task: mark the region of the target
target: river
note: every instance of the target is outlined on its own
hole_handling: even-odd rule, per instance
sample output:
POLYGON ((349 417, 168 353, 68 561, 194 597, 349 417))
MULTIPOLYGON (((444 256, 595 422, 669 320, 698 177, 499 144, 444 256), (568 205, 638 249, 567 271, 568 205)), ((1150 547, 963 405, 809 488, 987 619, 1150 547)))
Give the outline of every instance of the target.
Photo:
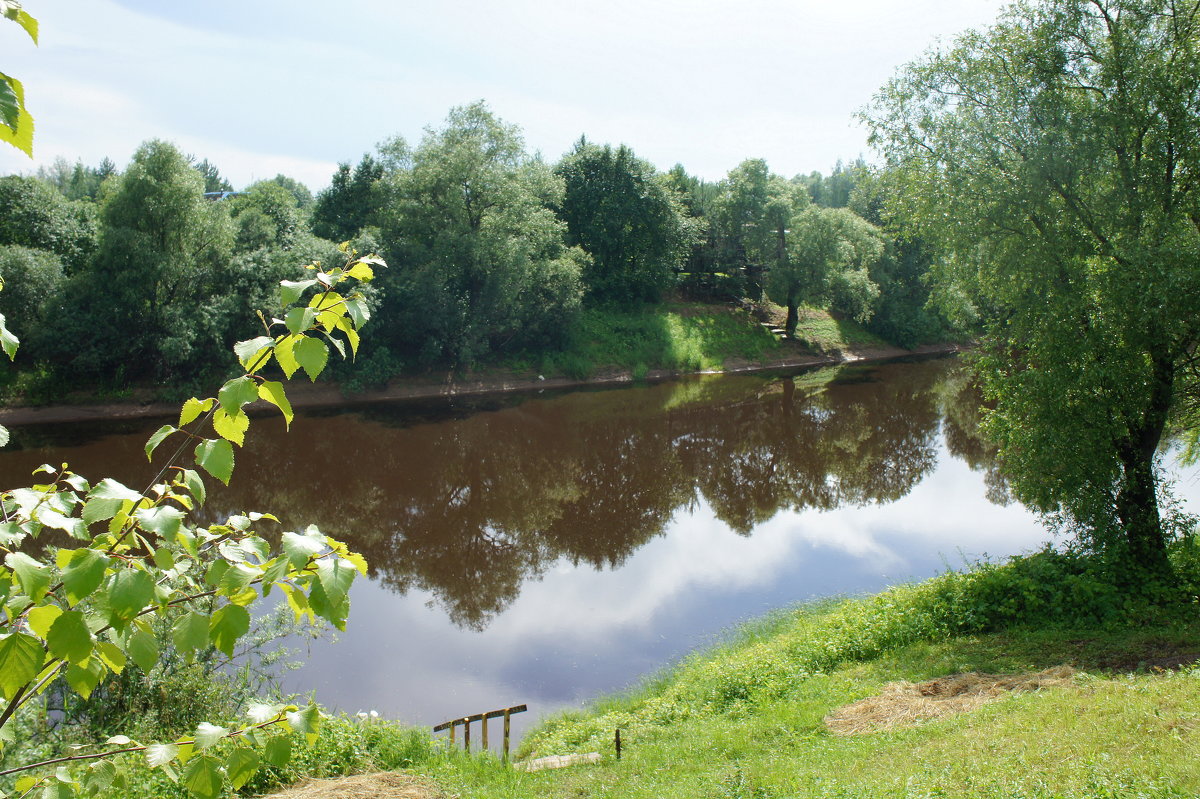
MULTIPOLYGON (((873 591, 987 557, 999 558, 1040 547, 1051 538, 1030 512, 1010 501, 976 428, 979 404, 961 369, 950 359, 778 374, 706 377, 618 389, 383 404, 300 412, 287 435, 280 419, 267 417, 253 424, 230 488, 212 487, 205 519, 248 510, 273 511, 289 530, 312 523, 367 555, 371 578, 355 583, 348 631, 306 645, 302 668, 285 676, 285 685, 347 712, 375 710, 384 716, 420 725, 524 703, 532 712, 513 718, 517 736, 539 715, 579 705, 602 693, 621 689, 719 637, 739 621, 808 599, 873 591)), ((87 477, 111 476, 138 486, 152 475, 141 447, 162 419, 132 422, 16 426, 0 460, 4 484, 19 484, 38 464, 66 462, 87 477)), ((1180 492, 1192 508, 1200 508, 1196 478, 1184 477, 1180 492)))

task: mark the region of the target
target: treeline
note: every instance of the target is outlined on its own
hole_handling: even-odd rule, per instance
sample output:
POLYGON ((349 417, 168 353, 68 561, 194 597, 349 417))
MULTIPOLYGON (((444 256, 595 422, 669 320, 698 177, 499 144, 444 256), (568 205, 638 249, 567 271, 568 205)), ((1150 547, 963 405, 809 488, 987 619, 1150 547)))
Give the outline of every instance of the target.
POLYGON ((356 369, 379 379, 412 367, 470 364, 505 355, 554 351, 569 345, 576 317, 584 307, 631 309, 674 297, 717 302, 770 299, 788 308, 793 327, 799 305, 826 306, 901 346, 946 335, 945 321, 927 309, 929 256, 920 245, 895 239, 882 229, 885 198, 862 163, 789 179, 771 173, 765 161, 748 159, 715 184, 689 175, 680 165, 663 174, 624 146, 597 145, 583 138, 553 166, 526 151, 520 131, 479 104, 453 109, 441 128, 429 129, 415 147, 397 137, 339 169, 315 199, 304 185, 282 174, 235 192, 214 164, 190 158, 162 140, 145 143, 122 173, 107 159, 96 167, 61 161, 33 177, 0 177, 0 308, 26 345, 24 362, 47 374, 112 384, 148 379, 185 381, 225 367, 230 342, 253 334, 257 309, 274 310, 273 287, 307 261, 337 261, 339 242, 382 255, 390 265, 377 279, 371 298, 375 320, 356 369))

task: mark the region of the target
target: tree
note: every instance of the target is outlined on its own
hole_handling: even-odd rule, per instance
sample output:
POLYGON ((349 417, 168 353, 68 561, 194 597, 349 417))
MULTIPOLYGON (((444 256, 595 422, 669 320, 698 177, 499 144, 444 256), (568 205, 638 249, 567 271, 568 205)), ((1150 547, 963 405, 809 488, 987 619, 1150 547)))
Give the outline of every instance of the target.
POLYGON ((178 373, 182 369, 213 363, 226 345, 224 338, 233 322, 244 324, 247 320, 230 320, 211 300, 231 293, 226 280, 233 242, 233 231, 225 205, 204 200, 202 175, 169 142, 151 141, 139 148, 125 174, 117 177, 102 206, 100 243, 93 264, 68 285, 64 301, 64 325, 69 334, 62 339, 61 362, 80 372, 104 373, 123 363, 126 375, 178 373))
POLYGON ((693 229, 674 194, 659 177, 650 163, 636 157, 628 147, 597 146, 581 139, 553 170, 564 180, 564 192, 557 214, 567 225, 568 243, 579 245, 592 256, 592 263, 584 270, 583 279, 589 300, 599 303, 610 302, 623 305, 658 301, 673 281, 691 243, 693 229))
POLYGON ((868 269, 883 253, 883 241, 878 229, 847 209, 809 206, 792 217, 786 235, 786 256, 776 261, 767 277, 767 293, 773 300, 787 307, 785 330, 789 336, 794 336, 798 320, 798 306, 802 303, 831 303, 835 309, 861 322, 870 317, 879 288, 870 280, 868 269))
MULTIPOLYGON (((188 399, 176 425, 163 425, 144 448, 150 461, 164 441, 179 442, 145 490, 136 491, 108 477, 93 483, 63 466, 38 468, 41 484, 0 492, 0 549, 5 555, 0 571, 0 598, 7 609, 0 623, 0 742, 18 712, 55 682, 86 698, 108 676, 132 670, 151 671, 161 658, 151 620, 170 622, 172 647, 186 659, 212 646, 229 655, 250 626, 249 606, 278 587, 298 618, 320 616, 343 629, 349 608, 348 592, 356 572, 366 572, 365 560, 312 526, 303 532, 282 532, 277 550, 258 532, 275 518, 269 514, 238 513, 219 523, 201 524, 197 517, 208 491, 200 472, 185 465, 183 455, 189 452, 197 468, 226 484, 233 475, 234 447, 241 445, 250 423, 245 407, 259 398, 276 407, 289 425, 294 415, 282 384, 262 374, 273 362, 289 378, 301 368, 314 380, 328 361, 327 341, 341 351, 358 349, 359 330, 367 318, 362 296, 345 288, 370 279, 379 260, 350 258, 343 268, 308 267, 314 276, 280 284, 284 319, 263 320, 265 334, 233 346, 242 373, 224 384, 215 397, 188 399), (66 546, 44 546, 50 530, 65 534, 66 546)), ((120 786, 121 774, 110 758, 138 753, 153 768, 161 768, 200 799, 213 799, 245 784, 261 764, 284 765, 290 756, 291 732, 314 735, 322 714, 313 703, 306 708, 276 705, 251 706, 248 723, 231 728, 200 722, 193 734, 177 741, 142 743, 118 734, 90 750, 7 769, 0 777, 33 772, 16 780, 18 794, 69 797, 120 786), (88 767, 71 772, 66 764, 88 767)), ((0 338, 10 359, 19 344, 0 319, 0 338)))
POLYGON ((722 184, 715 215, 725 243, 721 258, 727 265, 726 269, 741 269, 745 271, 753 294, 757 297, 762 292, 764 273, 786 262, 786 236, 788 224, 794 214, 809 203, 807 194, 802 186, 790 183, 779 176, 771 174, 765 161, 761 159, 748 159, 732 170, 722 184))
POLYGON ((383 165, 366 153, 352 172, 348 163, 340 164, 328 188, 318 193, 312 215, 312 231, 317 236, 339 242, 353 238, 365 225, 373 224, 380 200, 376 187, 384 172, 383 165))
POLYGON ((561 201, 563 184, 540 159, 527 157, 519 130, 495 117, 483 103, 452 109, 442 130, 429 130, 411 157, 411 168, 395 170, 385 180, 381 229, 391 265, 380 314, 391 327, 392 341, 416 338, 426 361, 444 357, 467 364, 490 352, 527 346, 546 348, 562 340, 581 301, 580 273, 588 257, 578 248, 564 245, 565 226, 548 207, 561 201))
POLYGON ((95 252, 97 241, 97 223, 95 206, 88 202, 71 202, 51 186, 39 179, 11 175, 0 178, 0 244, 24 246, 51 251, 62 257, 69 272, 76 272, 85 267, 95 252))
POLYGON ((1020 500, 1078 531, 1084 543, 1113 557, 1128 585, 1172 577, 1165 550, 1170 531, 1160 512, 1157 454, 1167 423, 1196 389, 1197 348, 1200 343, 1200 112, 1200 2, 1176 0, 1044 0, 1011 6, 990 30, 963 35, 952 48, 910 64, 883 89, 865 115, 898 183, 898 207, 913 229, 948 252, 939 279, 972 300, 985 325, 978 367, 988 396, 997 405, 988 422, 1020 500))
POLYGON ((233 191, 233 185, 221 175, 218 168, 206 159, 204 159, 194 165, 195 170, 203 177, 203 192, 207 194, 212 193, 225 193, 233 191))

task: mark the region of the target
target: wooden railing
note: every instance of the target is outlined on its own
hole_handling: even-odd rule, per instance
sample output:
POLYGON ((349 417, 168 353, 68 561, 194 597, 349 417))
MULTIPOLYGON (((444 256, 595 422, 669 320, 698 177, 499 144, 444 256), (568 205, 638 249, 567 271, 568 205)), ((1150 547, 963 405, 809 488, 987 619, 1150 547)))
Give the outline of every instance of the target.
POLYGON ((463 728, 463 743, 465 751, 470 751, 470 740, 471 722, 480 721, 482 726, 481 747, 485 751, 489 748, 488 727, 488 719, 503 718, 503 758, 506 762, 509 756, 510 740, 510 715, 527 711, 527 706, 523 704, 507 708, 455 719, 442 723, 432 728, 434 733, 449 729, 451 745, 456 745, 456 729, 460 724, 463 728))

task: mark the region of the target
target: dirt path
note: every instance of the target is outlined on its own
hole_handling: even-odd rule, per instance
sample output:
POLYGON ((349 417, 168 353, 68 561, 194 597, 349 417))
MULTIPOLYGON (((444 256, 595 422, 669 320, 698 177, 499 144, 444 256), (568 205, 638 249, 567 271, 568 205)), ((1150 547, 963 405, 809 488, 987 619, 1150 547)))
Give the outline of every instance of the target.
MULTIPOLYGON (((288 396, 294 408, 345 406, 396 400, 460 396, 634 383, 631 371, 614 371, 585 379, 533 377, 497 371, 465 376, 449 373, 427 376, 397 378, 381 389, 347 395, 335 384, 310 384, 296 381, 288 386, 288 396)), ((90 405, 61 405, 42 407, 12 407, 0 409, 0 425, 17 425, 141 418, 172 417, 178 413, 179 404, 122 402, 90 405)), ((892 347, 861 349, 818 355, 787 354, 763 361, 741 361, 730 358, 724 369, 701 373, 746 373, 790 368, 823 366, 847 363, 882 361, 911 356, 952 354, 961 350, 959 345, 928 345, 911 350, 892 347)), ((651 370, 643 380, 652 382, 694 373, 668 370, 651 370)))

